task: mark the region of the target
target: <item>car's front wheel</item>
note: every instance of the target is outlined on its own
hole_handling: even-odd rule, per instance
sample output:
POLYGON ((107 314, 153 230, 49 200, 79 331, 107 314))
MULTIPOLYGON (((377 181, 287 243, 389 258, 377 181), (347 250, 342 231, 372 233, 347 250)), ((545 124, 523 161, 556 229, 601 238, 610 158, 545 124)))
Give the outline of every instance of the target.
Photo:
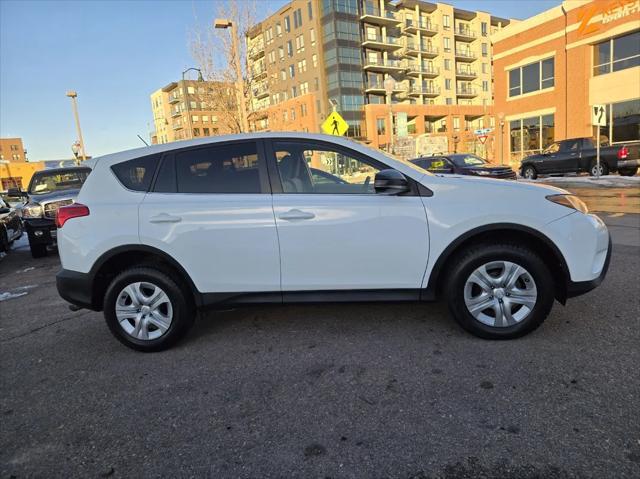
POLYGON ((135 267, 121 273, 113 279, 106 292, 104 303, 104 315, 108 326, 116 338, 128 347, 145 352, 158 351, 169 348, 185 335, 194 322, 194 312, 187 290, 177 283, 168 275, 161 271, 148 267, 135 267))
POLYGON ((526 179, 532 180, 536 179, 538 175, 537 172, 533 166, 529 165, 528 165, 523 168, 522 172, 522 176, 526 179))
POLYGON ((547 266, 537 253, 523 246, 508 243, 504 244, 479 244, 459 255, 454 261, 445 287, 447 303, 454 317, 463 328, 477 336, 489 339, 509 339, 522 336, 536 329, 547 317, 552 307, 554 299, 554 280, 547 266))
POLYGON ((589 172, 591 177, 592 176, 604 176, 609 174, 609 170, 607 164, 601 161, 599 166, 595 161, 591 166, 589 172))

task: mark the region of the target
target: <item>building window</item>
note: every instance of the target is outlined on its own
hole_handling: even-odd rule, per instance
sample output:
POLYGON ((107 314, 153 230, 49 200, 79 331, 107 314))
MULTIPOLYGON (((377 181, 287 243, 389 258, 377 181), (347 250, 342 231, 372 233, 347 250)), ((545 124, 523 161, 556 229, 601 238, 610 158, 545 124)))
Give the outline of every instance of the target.
POLYGON ((203 128, 203 136, 210 136, 210 129, 208 128, 203 128))
POLYGON ((443 28, 446 30, 450 30, 451 26, 450 20, 450 16, 448 15, 444 15, 443 18, 443 28))
POLYGON ((284 50, 283 46, 280 46, 278 49, 279 59, 282 61, 284 58, 284 50))
POLYGON ((302 105, 301 103, 301 117, 305 117, 307 114, 307 105, 303 103, 302 105))
POLYGON ((640 30, 626 35, 610 39, 598 44, 594 45, 594 76, 605 74, 630 68, 635 67, 640 65, 640 30))
POLYGON ((513 120, 509 123, 510 145, 510 149, 513 159, 521 160, 524 156, 539 152, 554 142, 554 136, 555 132, 554 125, 554 114, 513 120))
POLYGON ((298 9, 294 11, 294 28, 299 28, 302 24, 302 18, 301 9, 298 9))
POLYGON ((488 64, 486 63, 482 63, 481 70, 482 68, 482 73, 485 74, 488 72, 488 64))
POLYGON ((452 70, 451 69, 451 60, 449 59, 445 59, 444 62, 444 69, 448 71, 452 70))
POLYGON ((451 79, 445 79, 445 89, 447 90, 451 90, 451 79))
POLYGON ((640 98, 628 101, 606 105, 607 113, 607 127, 601 127, 600 134, 608 139, 609 143, 640 141, 640 98))
POLYGON ((488 44, 486 43, 482 43, 481 49, 482 51, 482 55, 483 57, 487 57, 488 55, 488 44))
POLYGON ((280 75, 281 79, 282 80, 286 80, 286 72, 283 68, 280 75))
POLYGON ((314 68, 315 68, 319 65, 318 64, 317 54, 313 54, 312 57, 312 63, 314 68))
POLYGON ((276 25, 276 35, 277 37, 281 37, 282 35, 282 27, 279 21, 276 25))
POLYGON ((295 69, 294 65, 290 65, 289 68, 289 74, 290 78, 294 78, 295 76, 295 69))
POLYGON ((445 100, 446 105, 453 105, 453 99, 449 97, 445 100))
POLYGON ((310 30, 310 41, 312 46, 315 46, 316 42, 315 30, 316 29, 312 28, 310 30))
POLYGON ((488 92, 488 81, 483 81, 482 84, 482 88, 484 92, 488 92))
POLYGON ((293 48, 292 41, 290 40, 288 41, 287 42, 287 53, 289 57, 292 57, 293 55, 293 48))
POLYGON ((193 131, 193 135, 194 137, 198 137, 200 136, 200 132, 199 128, 194 128, 193 131))
POLYGON ((284 18, 284 26, 285 32, 290 32, 291 28, 289 15, 284 18))
POLYGON ((309 1, 307 5, 308 11, 308 16, 309 20, 312 20, 313 18, 313 14, 312 3, 310 2, 309 1))
POLYGON ((481 22, 481 34, 484 38, 485 37, 488 35, 488 26, 486 22, 481 22))
POLYGON ((382 136, 386 134, 386 122, 385 118, 377 118, 376 121, 376 126, 377 134, 378 136, 382 136))
POLYGON ((509 97, 517 96, 553 87, 554 85, 554 58, 551 58, 520 67, 509 71, 509 97))
POLYGON ((307 94, 308 92, 308 82, 302 82, 300 85, 300 91, 301 95, 307 94))
POLYGON ((296 37, 296 49, 297 53, 305 52, 304 51, 305 46, 304 43, 304 36, 302 35, 300 35, 296 37))
POLYGON ((451 50, 450 38, 449 37, 445 37, 444 40, 444 51, 446 52, 450 52, 451 50))
POLYGON ((453 117, 453 131, 456 132, 460 130, 460 118, 458 117, 453 117))

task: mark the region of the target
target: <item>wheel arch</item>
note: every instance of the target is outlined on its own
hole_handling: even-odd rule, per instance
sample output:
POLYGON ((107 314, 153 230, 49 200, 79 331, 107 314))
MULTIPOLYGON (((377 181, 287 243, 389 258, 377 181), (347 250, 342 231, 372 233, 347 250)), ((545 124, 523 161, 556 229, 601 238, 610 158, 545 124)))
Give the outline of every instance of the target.
POLYGON ((541 258, 549 268, 555 279, 555 297, 560 303, 565 304, 567 297, 567 285, 570 277, 568 267, 565 259, 561 252, 551 239, 539 231, 523 225, 512 223, 497 223, 478 227, 464 233, 451 242, 439 256, 430 273, 425 295, 429 299, 434 299, 440 296, 443 280, 448 270, 447 266, 456 258, 457 254, 472 244, 497 241, 510 242, 531 247, 541 258))
POLYGON ((163 251, 151 246, 138 244, 118 246, 102 254, 94 264, 89 273, 92 286, 92 302, 95 310, 102 310, 104 296, 112 278, 129 267, 134 266, 145 266, 154 267, 170 275, 177 274, 182 284, 191 294, 194 305, 201 306, 201 295, 191 277, 178 261, 163 251))

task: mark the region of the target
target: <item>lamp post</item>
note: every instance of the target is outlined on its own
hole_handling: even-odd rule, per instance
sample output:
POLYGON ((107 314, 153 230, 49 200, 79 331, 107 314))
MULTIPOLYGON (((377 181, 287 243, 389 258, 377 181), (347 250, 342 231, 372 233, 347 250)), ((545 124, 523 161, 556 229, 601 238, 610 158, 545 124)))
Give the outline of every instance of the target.
POLYGON ((80 124, 78 111, 77 106, 77 92, 71 90, 66 93, 67 97, 71 98, 74 116, 80 147, 81 156, 83 161, 86 161, 86 153, 82 134, 80 124))
POLYGON ((242 73, 242 68, 239 55, 240 52, 238 42, 236 27, 232 21, 227 19, 214 19, 214 29, 229 29, 232 41, 231 46, 231 55, 236 73, 236 98, 240 120, 241 132, 248 132, 248 122, 245 102, 244 101, 244 83, 242 73))
POLYGON ((505 114, 501 111, 498 115, 500 130, 500 140, 499 144, 500 152, 500 164, 503 165, 504 163, 504 130, 505 120, 504 122, 505 114))
POLYGON ((392 99, 392 95, 396 87, 396 83, 394 79, 389 74, 383 83, 387 98, 387 102, 389 106, 389 140, 387 148, 387 152, 391 153, 393 149, 393 122, 392 99))
POLYGON ((186 88, 185 95, 186 102, 187 120, 188 125, 189 129, 189 139, 193 139, 193 127, 191 115, 189 95, 188 91, 188 87, 185 83, 185 75, 190 71, 198 71, 198 76, 197 81, 200 82, 204 81, 201 70, 197 68, 191 67, 182 72, 182 79, 183 87, 186 88))

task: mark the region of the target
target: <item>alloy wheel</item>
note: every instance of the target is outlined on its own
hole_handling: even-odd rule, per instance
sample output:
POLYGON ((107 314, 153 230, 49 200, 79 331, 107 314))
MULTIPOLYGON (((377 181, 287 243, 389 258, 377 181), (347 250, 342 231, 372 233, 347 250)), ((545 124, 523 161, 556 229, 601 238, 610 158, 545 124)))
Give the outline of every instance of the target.
POLYGON ((165 334, 171 325, 173 318, 173 308, 169 297, 160 287, 149 282, 136 282, 128 285, 119 293, 115 306, 115 313, 119 324, 126 333, 139 340, 154 340, 165 334))
POLYGON ((537 290, 535 282, 530 273, 523 267, 515 263, 507 261, 494 261, 482 265, 473 271, 466 281, 464 288, 464 298, 467 309, 474 318, 484 324, 495 327, 509 327, 521 322, 530 315, 537 301, 537 290))

